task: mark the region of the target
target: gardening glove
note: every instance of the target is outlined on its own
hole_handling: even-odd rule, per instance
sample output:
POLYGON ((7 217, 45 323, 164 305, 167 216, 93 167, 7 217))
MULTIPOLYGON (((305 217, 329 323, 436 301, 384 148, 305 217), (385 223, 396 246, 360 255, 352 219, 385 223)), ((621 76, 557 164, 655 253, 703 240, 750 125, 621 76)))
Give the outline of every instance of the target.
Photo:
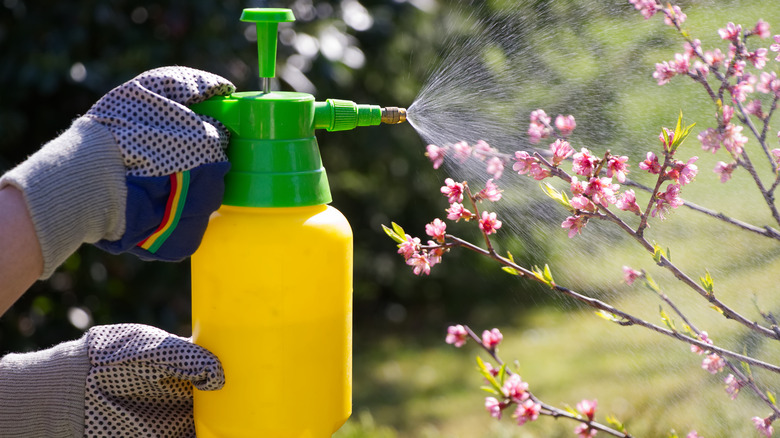
POLYGON ((97 437, 115 436, 124 437, 143 437, 190 438, 195 436, 192 412, 192 386, 202 390, 218 390, 224 385, 224 375, 219 360, 211 353, 188 340, 150 326, 135 323, 93 327, 80 339, 60 344, 50 349, 32 353, 7 355, 0 360, 0 437, 48 438, 97 437))
POLYGON ((85 115, 75 120, 69 129, 0 179, 0 188, 6 185, 16 186, 24 195, 43 253, 44 267, 41 279, 48 278, 60 264, 84 242, 92 243, 112 253, 131 252, 146 260, 179 261, 192 254, 200 243, 211 213, 219 207, 224 191, 223 178, 229 168, 224 150, 228 141, 228 130, 215 119, 195 114, 188 106, 213 96, 231 94, 235 88, 230 82, 214 74, 183 67, 163 67, 146 72, 112 90, 98 101, 85 115))

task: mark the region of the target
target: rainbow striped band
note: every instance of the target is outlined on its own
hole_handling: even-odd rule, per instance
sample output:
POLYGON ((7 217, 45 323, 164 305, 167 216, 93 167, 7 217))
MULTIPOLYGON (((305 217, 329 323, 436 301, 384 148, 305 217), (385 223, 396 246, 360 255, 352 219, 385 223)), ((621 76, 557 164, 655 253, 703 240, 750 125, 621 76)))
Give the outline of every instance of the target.
POLYGON ((180 219, 185 203, 190 181, 190 171, 184 171, 170 175, 171 190, 168 198, 165 212, 162 221, 157 229, 148 237, 136 245, 152 253, 156 253, 168 238, 176 227, 180 219))

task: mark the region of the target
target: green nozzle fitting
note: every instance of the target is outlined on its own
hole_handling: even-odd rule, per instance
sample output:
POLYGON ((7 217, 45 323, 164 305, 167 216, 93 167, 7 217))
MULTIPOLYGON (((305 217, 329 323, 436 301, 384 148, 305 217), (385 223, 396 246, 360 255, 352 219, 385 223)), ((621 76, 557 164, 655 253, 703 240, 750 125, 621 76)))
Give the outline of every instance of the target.
POLYGON ((246 22, 252 22, 256 23, 258 54, 259 77, 264 78, 275 78, 278 22, 294 22, 295 18, 292 10, 279 8, 249 8, 243 10, 240 20, 246 22))
POLYGON ((368 126, 379 125, 381 122, 381 109, 378 105, 357 104, 351 101, 335 99, 329 99, 324 102, 315 102, 315 106, 314 129, 325 129, 329 131, 334 131, 351 130, 358 126, 368 126))

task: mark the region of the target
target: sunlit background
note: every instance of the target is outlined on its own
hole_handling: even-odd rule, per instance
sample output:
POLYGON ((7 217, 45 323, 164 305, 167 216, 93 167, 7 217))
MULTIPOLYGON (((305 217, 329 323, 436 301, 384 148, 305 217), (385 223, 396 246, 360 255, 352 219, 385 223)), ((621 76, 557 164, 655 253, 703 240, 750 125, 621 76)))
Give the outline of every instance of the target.
MULTIPOLYGON (((713 107, 702 92, 682 78, 660 88, 651 76, 656 62, 671 59, 682 43, 660 17, 647 21, 626 1, 534 0, 132 1, 59 1, 45 7, 38 2, 3 0, 0 8, 0 171, 8 169, 52 138, 107 91, 143 71, 165 65, 184 65, 224 75, 241 90, 258 89, 254 26, 237 21, 244 7, 290 7, 298 21, 280 25, 277 78, 271 88, 384 105, 429 107, 417 123, 422 137, 409 124, 318 135, 336 206, 350 220, 355 237, 354 415, 336 437, 571 437, 574 424, 545 417, 519 428, 508 417, 498 423, 485 412, 473 347, 458 350, 443 343, 447 325, 464 322, 478 331, 498 326, 506 335, 499 352, 506 361, 518 361, 519 371, 536 395, 550 404, 573 406, 583 398, 599 399, 598 421, 615 414, 637 436, 666 436, 673 427, 682 435, 695 428, 705 437, 754 436, 750 417, 770 413, 746 390, 734 403, 728 399, 720 378, 700 370, 700 360, 686 346, 636 328, 620 328, 545 290, 505 274, 489 261, 461 251, 452 252, 427 278, 414 277, 380 227, 395 220, 416 236, 448 206, 438 189, 444 177, 472 178, 471 169, 449 167, 435 172, 423 154, 427 141, 456 141, 459 135, 484 139, 505 152, 530 148, 525 133, 529 111, 542 107, 550 114, 574 114, 578 121, 573 146, 630 155, 633 171, 648 149, 657 148, 660 126, 672 126, 680 109, 697 130, 713 125, 713 107)), ((30 351, 77 337, 91 325, 134 322, 150 324, 187 337, 190 333, 189 264, 143 263, 131 256, 112 256, 85 245, 48 280, 37 284, 0 319, 0 351, 30 351)), ((506 172, 500 181, 508 199, 499 209, 505 224, 498 245, 526 265, 549 263, 558 282, 618 305, 658 324, 658 300, 642 288, 622 284, 621 265, 647 269, 713 338, 738 351, 760 352, 759 357, 778 361, 777 349, 726 323, 706 305, 653 265, 650 256, 605 224, 589 223, 584 236, 570 241, 559 225, 567 214, 541 195, 536 183, 506 172)), ((653 223, 648 236, 671 250, 673 260, 697 278, 708 268, 722 298, 751 318, 759 318, 752 303, 754 295, 765 309, 777 310, 778 246, 690 212, 677 211, 664 223, 653 223)), ((698 181, 684 190, 682 197, 762 226, 769 217, 743 173, 723 187, 710 169, 725 156, 705 155, 692 136, 680 154, 700 156, 698 181)), ((751 28, 759 17, 780 28, 780 11, 758 0, 680 1, 688 17, 687 28, 705 44, 727 51, 715 31, 731 20, 751 28)), ((479 237, 468 224, 456 224, 451 231, 469 238, 479 237)), ((323 401, 302 401, 301 415, 323 401)), ((761 375, 771 387, 778 379, 761 375)))

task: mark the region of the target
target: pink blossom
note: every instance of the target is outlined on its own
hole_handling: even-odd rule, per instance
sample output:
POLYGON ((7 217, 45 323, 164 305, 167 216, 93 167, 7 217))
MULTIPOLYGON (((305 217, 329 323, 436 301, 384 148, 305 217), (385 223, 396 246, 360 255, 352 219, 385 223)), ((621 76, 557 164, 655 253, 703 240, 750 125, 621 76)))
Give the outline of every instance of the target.
POLYGON ((502 388, 502 393, 508 398, 518 403, 522 402, 530 397, 530 395, 527 391, 528 387, 528 382, 523 382, 518 374, 513 374, 506 379, 502 388))
POLYGON ((685 54, 675 53, 675 59, 669 62, 670 67, 674 69, 677 74, 687 74, 690 69, 690 58, 685 54))
POLYGON ((604 207, 609 207, 610 204, 614 204, 617 200, 615 194, 615 192, 621 187, 617 184, 612 184, 611 178, 602 178, 592 177, 589 181, 585 189, 585 194, 589 196, 592 201, 596 204, 600 204, 604 207))
POLYGON ((502 227, 502 222, 496 218, 496 213, 492 212, 482 211, 482 217, 479 221, 479 228, 488 235, 496 233, 498 229, 502 227))
POLYGON ((754 52, 748 53, 747 58, 753 65, 756 69, 762 69, 765 67, 767 60, 767 54, 768 50, 765 48, 759 48, 754 52))
POLYGON ((669 82, 677 73, 676 67, 665 61, 661 63, 656 63, 656 69, 652 76, 656 79, 659 85, 663 85, 669 82))
POLYGON ((721 371, 725 366, 725 361, 718 355, 714 353, 711 353, 705 357, 702 362, 702 368, 706 370, 712 374, 716 374, 721 371))
POLYGON ((435 265, 441 262, 441 258, 444 253, 445 248, 441 247, 437 247, 438 243, 434 241, 429 240, 428 245, 436 248, 427 249, 427 255, 428 263, 431 268, 435 265))
POLYGON ((485 347, 489 349, 493 349, 502 341, 503 337, 501 333, 496 327, 491 330, 484 330, 482 336, 482 342, 485 347))
POLYGON ((574 153, 574 149, 570 146, 569 142, 561 139, 557 139, 554 143, 550 144, 550 149, 553 154, 553 165, 558 165, 564 160, 570 156, 574 153))
POLYGON ((773 148, 770 152, 774 157, 775 162, 780 163, 780 149, 776 148, 774 150, 773 148))
POLYGON ((730 395, 731 400, 735 400, 738 395, 739 391, 744 384, 738 380, 733 374, 729 374, 724 380, 725 386, 726 384, 725 391, 730 395))
POLYGON ((746 112, 753 115, 762 120, 763 120, 765 115, 762 110, 762 104, 760 100, 754 99, 746 104, 744 107, 746 112))
POLYGON ((700 52, 701 46, 701 42, 699 39, 695 39, 690 43, 686 41, 683 45, 684 49, 684 53, 690 58, 694 57, 699 50, 700 52))
POLYGON ((570 199, 570 205, 576 209, 589 212, 595 212, 597 209, 596 205, 588 198, 583 195, 578 195, 570 199))
POLYGON ((598 163, 599 159, 592 154, 588 149, 582 147, 581 151, 573 155, 573 171, 579 175, 590 176, 594 171, 598 163))
POLYGON ((756 86, 756 90, 762 93, 768 94, 773 93, 776 95, 780 95, 780 81, 777 76, 776 72, 762 72, 759 78, 758 84, 756 86))
POLYGON ((635 270, 627 266, 623 266, 624 280, 628 285, 632 285, 635 280, 639 278, 643 277, 644 274, 640 271, 635 270))
POLYGON ((687 163, 677 160, 674 161, 673 165, 666 173, 666 177, 681 185, 685 185, 689 183, 694 179, 698 172, 698 168, 694 163, 699 159, 695 156, 690 158, 687 163))
POLYGON ((570 186, 571 191, 574 196, 578 196, 584 194, 586 187, 585 182, 579 181, 576 176, 572 176, 570 186))
POLYGON ((721 183, 724 183, 731 179, 732 174, 736 167, 736 163, 727 164, 722 161, 718 161, 713 171, 720 175, 720 179, 721 183))
POLYGON ((477 159, 483 160, 495 153, 495 149, 491 147, 488 143, 483 140, 478 140, 476 144, 474 145, 473 150, 473 154, 477 159))
POLYGON ((725 54, 723 54, 721 50, 716 48, 712 51, 708 51, 704 53, 704 58, 708 65, 715 67, 719 67, 725 60, 725 54))
POLYGON ((697 135, 697 139, 698 138, 702 145, 702 149, 715 153, 719 149, 721 145, 721 141, 720 136, 717 130, 713 128, 708 128, 697 135))
POLYGON ((448 197, 449 203, 459 203, 463 201, 464 187, 462 183, 457 183, 451 178, 445 178, 445 186, 442 186, 440 190, 442 194, 448 197))
POLYGON ((630 166, 627 164, 628 158, 627 156, 610 156, 610 157, 607 163, 607 177, 614 177, 621 183, 625 182, 626 175, 628 172, 627 168, 630 166))
POLYGON ((495 156, 488 159, 487 162, 486 173, 487 173, 497 179, 501 177, 503 173, 504 167, 504 161, 500 158, 495 156))
MULTIPOLYGON (((698 337, 700 341, 704 343, 709 345, 713 345, 713 341, 708 337, 708 333, 705 331, 701 331, 698 337)), ((690 347, 692 352, 700 355, 708 351, 696 345, 692 344, 690 347)))
POLYGON ((550 124, 552 119, 546 113, 543 109, 537 109, 530 113, 530 122, 536 122, 544 124, 550 124))
POLYGON ((494 182, 493 184, 493 179, 489 179, 486 183, 485 188, 478 193, 477 198, 482 199, 487 199, 493 202, 499 201, 502 197, 502 192, 494 182))
POLYGON ((406 260, 407 265, 413 266, 413 273, 416 275, 420 275, 422 274, 429 275, 430 273, 431 264, 427 254, 416 253, 406 260))
POLYGON ((730 92, 732 96, 735 101, 743 102, 747 99, 747 95, 755 90, 748 80, 743 80, 738 82, 730 88, 730 92))
POLYGON ((729 105, 723 105, 722 110, 723 122, 727 124, 730 123, 730 122, 733 117, 734 111, 734 107, 729 105))
POLYGON ((665 219, 664 214, 668 212, 672 208, 676 208, 682 205, 685 202, 679 197, 680 189, 680 184, 669 184, 666 191, 658 193, 655 204, 655 207, 651 213, 652 217, 660 217, 661 219, 665 219))
POLYGON ((500 420, 502 416, 502 410, 505 406, 503 403, 499 402, 496 398, 492 397, 486 397, 485 402, 485 407, 492 417, 500 420))
POLYGON ((764 419, 757 417, 753 417, 752 420, 758 432, 762 433, 766 437, 771 437, 773 433, 772 421, 773 421, 771 416, 764 419))
POLYGON ((670 26, 678 25, 682 24, 687 19, 687 15, 683 13, 679 6, 675 5, 668 9, 664 9, 665 15, 664 20, 666 24, 670 26))
MULTIPOLYGON (((780 52, 780 35, 775 35, 773 38, 775 42, 775 43, 770 46, 770 50, 774 52, 780 52)), ((776 61, 780 61, 780 53, 775 59, 776 61)))
POLYGON ((591 421, 593 420, 595 415, 595 411, 597 407, 597 399, 591 400, 584 399, 576 405, 578 411, 587 417, 591 421))
POLYGON ((633 189, 629 189, 620 194, 615 204, 619 209, 625 211, 629 211, 639 215, 641 214, 641 210, 636 200, 635 193, 633 189))
POLYGON ((549 126, 551 119, 542 109, 538 109, 531 112, 528 133, 531 143, 536 144, 540 139, 548 137, 551 134, 551 130, 549 126))
POLYGON ((725 128, 721 140, 724 147, 730 152, 735 155, 740 155, 743 151, 743 147, 749 139, 740 132, 743 130, 743 126, 739 126, 734 124, 729 123, 725 128))
POLYGON ((467 221, 473 217, 474 215, 460 203, 451 203, 450 208, 445 210, 448 214, 446 219, 457 221, 461 219, 465 219, 467 221))
POLYGON ((770 33, 770 26, 767 22, 762 19, 759 19, 756 25, 752 31, 752 34, 759 36, 759 38, 764 39, 769 38, 771 34, 770 33))
POLYGON ((582 227, 583 229, 587 222, 587 218, 579 215, 574 215, 566 218, 561 225, 562 228, 569 228, 568 237, 573 238, 577 233, 581 233, 582 227))
POLYGON ((466 161, 471 155, 472 151, 472 147, 465 141, 455 143, 453 146, 454 154, 455 159, 462 163, 466 161))
POLYGON ((406 260, 407 260, 419 252, 420 248, 420 238, 413 238, 407 234, 405 236, 405 241, 399 244, 397 253, 402 254, 406 260))
POLYGON ((664 151, 670 151, 671 146, 674 141, 674 132, 666 128, 662 128, 662 132, 659 135, 659 140, 662 144, 664 151), (665 132, 666 138, 664 135, 665 132), (667 140, 668 137, 668 142, 667 140))
POLYGON ((695 430, 691 430, 686 436, 686 438, 704 438, 698 434, 695 430))
POLYGON ((630 3, 643 15, 645 19, 651 18, 657 11, 657 4, 655 0, 629 0, 630 3))
MULTIPOLYGON (((747 64, 746 61, 742 60, 738 60, 733 63, 733 75, 739 77, 739 76, 743 76, 745 73, 745 68, 747 64)), ((733 47, 732 45, 732 49, 736 49, 733 47)))
POLYGON ((720 37, 724 40, 731 40, 733 41, 738 39, 742 30, 741 25, 736 25, 732 22, 729 22, 726 27, 718 30, 720 37))
POLYGON ((573 115, 562 116, 564 115, 559 115, 556 117, 555 124, 556 127, 559 131, 561 136, 565 137, 571 134, 576 127, 576 123, 573 115))
POLYGON ((522 425, 529 421, 533 421, 537 419, 541 410, 541 405, 537 403, 530 399, 528 399, 523 402, 519 403, 513 415, 519 425, 522 425))
POLYGON ((535 179, 535 180, 539 181, 551 176, 550 171, 546 168, 542 167, 542 165, 538 163, 534 163, 530 168, 529 175, 535 179))
POLYGON ((468 333, 463 325, 457 324, 459 325, 449 326, 447 330, 447 334, 445 342, 459 348, 465 344, 468 338, 468 333))
POLYGON ((646 159, 638 165, 640 168, 647 171, 652 174, 659 174, 661 170, 661 165, 658 159, 655 154, 651 152, 647 152, 646 159))
POLYGON ((434 169, 438 169, 443 163, 446 153, 446 148, 442 148, 432 144, 431 144, 426 147, 426 151, 425 155, 431 160, 434 169))
POLYGON ((575 427, 574 432, 578 437, 583 438, 590 438, 595 436, 598 430, 591 428, 587 423, 582 423, 575 427))
POLYGON ((522 175, 528 173, 533 165, 538 163, 538 159, 532 156, 526 151, 515 151, 515 159, 516 161, 513 166, 513 170, 517 172, 522 175))
POLYGON ((436 241, 440 243, 444 242, 445 238, 446 230, 446 223, 437 218, 436 217, 433 221, 425 226, 425 230, 427 235, 433 237, 436 241))

